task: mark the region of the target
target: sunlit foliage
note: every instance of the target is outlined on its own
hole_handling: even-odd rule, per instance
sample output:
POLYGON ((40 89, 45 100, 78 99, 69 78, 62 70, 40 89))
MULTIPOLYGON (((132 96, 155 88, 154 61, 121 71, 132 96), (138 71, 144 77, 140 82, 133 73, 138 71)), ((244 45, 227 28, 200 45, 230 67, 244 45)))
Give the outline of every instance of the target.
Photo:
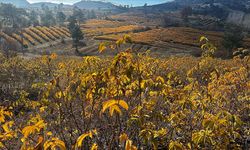
MULTIPOLYGON (((149 55, 149 51, 140 53, 132 49, 122 50, 120 46, 124 43, 131 42, 130 36, 125 36, 116 42, 110 43, 102 43, 99 48, 101 53, 108 47, 119 52, 113 57, 100 58, 96 56, 88 56, 81 59, 62 58, 54 54, 40 58, 26 60, 18 58, 6 59, 1 59, 1 75, 12 72, 2 77, 11 82, 13 78, 19 78, 10 76, 18 71, 22 71, 27 81, 24 87, 12 93, 18 92, 15 101, 10 97, 1 103, 0 112, 0 147, 4 149, 90 149, 124 149, 128 150, 145 149, 241 149, 247 148, 247 141, 249 137, 249 109, 250 91, 249 68, 250 60, 248 56, 242 59, 222 60, 213 58, 209 55, 205 55, 201 58, 185 57, 154 58, 149 55)), ((21 76, 19 80, 24 81, 21 76)))

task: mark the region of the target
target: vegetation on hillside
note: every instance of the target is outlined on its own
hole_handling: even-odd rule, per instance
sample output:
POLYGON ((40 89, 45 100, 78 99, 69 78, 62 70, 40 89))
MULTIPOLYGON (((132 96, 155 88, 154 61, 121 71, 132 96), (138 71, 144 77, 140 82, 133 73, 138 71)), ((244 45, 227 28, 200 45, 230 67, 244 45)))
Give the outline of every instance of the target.
POLYGON ((149 56, 149 52, 139 53, 132 49, 122 50, 120 46, 127 42, 132 42, 129 35, 113 43, 101 43, 99 49, 102 53, 108 46, 119 52, 115 57, 102 58, 95 56, 89 56, 81 58, 61 58, 55 54, 27 60, 18 57, 7 59, 1 56, 0 62, 1 68, 1 80, 8 81, 10 85, 19 86, 19 90, 5 87, 5 95, 0 108, 0 147, 4 149, 83 149, 124 149, 128 150, 143 149, 168 149, 172 150, 181 149, 246 149, 249 135, 249 107, 250 91, 249 68, 250 60, 248 55, 242 59, 223 60, 212 58, 214 48, 204 36, 201 40, 203 43, 202 48, 205 54, 202 58, 184 57, 154 58, 149 56), (14 83, 23 83, 25 78, 25 83, 21 86, 14 83))

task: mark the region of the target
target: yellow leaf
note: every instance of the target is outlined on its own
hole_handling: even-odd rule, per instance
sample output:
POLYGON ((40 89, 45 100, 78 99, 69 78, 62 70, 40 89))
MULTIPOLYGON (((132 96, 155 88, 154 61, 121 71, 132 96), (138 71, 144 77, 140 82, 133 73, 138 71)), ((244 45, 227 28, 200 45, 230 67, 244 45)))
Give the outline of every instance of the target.
POLYGON ((119 139, 121 143, 126 141, 127 139, 128 141, 128 137, 126 133, 124 133, 120 135, 119 139))
POLYGON ((93 93, 91 89, 88 89, 86 93, 86 99, 91 100, 93 100, 93 93))
MULTIPOLYGON (((40 132, 40 130, 44 128, 46 125, 43 120, 41 120, 39 121, 33 125, 27 126, 22 129, 22 133, 24 136, 24 138, 26 138, 30 135, 36 132, 40 132)), ((38 119, 35 117, 30 120, 33 120, 38 119)))
POLYGON ((110 100, 105 102, 104 101, 102 112, 105 112, 105 110, 113 105, 115 105, 117 103, 116 100, 110 100))
POLYGON ((137 150, 137 147, 133 145, 132 144, 131 150, 137 150))
POLYGON ((129 107, 127 103, 123 100, 119 100, 118 102, 121 107, 127 110, 129 109, 129 107))
POLYGON ((36 127, 34 126, 27 126, 22 129, 22 133, 24 136, 24 138, 27 138, 30 134, 35 133, 36 129, 36 127))
POLYGON ((99 53, 101 53, 105 50, 107 49, 106 44, 105 43, 101 43, 99 46, 98 51, 99 49, 99 53))
POLYGON ((124 38, 124 41, 128 43, 132 43, 132 41, 131 36, 127 35, 124 35, 123 40, 124 38))
POLYGON ((120 39, 116 41, 116 45, 119 47, 123 44, 125 44, 125 40, 124 39, 120 39))
POLYGON ((38 141, 38 142, 35 147, 34 150, 41 150, 42 148, 42 144, 43 140, 44 140, 42 136, 39 136, 38 141))
POLYGON ((0 123, 6 122, 5 121, 5 116, 11 117, 13 115, 12 112, 7 111, 5 107, 0 106, 0 123))
POLYGON ((121 115, 122 113, 120 109, 117 105, 114 105, 110 107, 110 115, 113 116, 114 111, 115 111, 121 115))
POLYGON ((2 125, 2 127, 5 133, 6 132, 10 132, 10 129, 9 128, 13 126, 14 122, 12 121, 8 122, 6 122, 6 123, 2 125))
POLYGON ((44 112, 47 107, 45 106, 41 107, 39 108, 41 109, 39 109, 41 113, 44 112))
POLYGON ((82 143, 85 138, 89 136, 89 133, 84 133, 86 134, 82 134, 77 140, 76 145, 78 147, 82 147, 82 143))
POLYGON ((156 91, 150 91, 149 94, 151 97, 157 96, 158 92, 156 91))
POLYGON ((5 148, 2 142, 0 142, 0 148, 5 148))
POLYGON ((164 83, 164 79, 160 76, 159 75, 156 79, 156 81, 163 83, 164 83))
POLYGON ((128 140, 126 141, 125 150, 131 150, 132 145, 132 141, 130 140, 128 140))
POLYGON ((47 132, 47 135, 50 136, 52 135, 52 132, 47 132))
POLYGON ((45 142, 44 145, 44 150, 53 149, 51 150, 56 150, 58 148, 61 150, 66 150, 66 147, 64 142, 56 138, 52 138, 51 140, 45 142))
POLYGON ((62 96, 62 92, 60 91, 56 93, 55 96, 56 98, 60 99, 62 96))
POLYGON ((91 148, 91 150, 97 150, 98 149, 98 145, 95 143, 94 143, 91 148))
POLYGON ((201 36, 203 37, 200 37, 200 42, 204 41, 208 41, 208 40, 205 36, 201 36))
POLYGON ((184 148, 182 144, 176 141, 170 141, 169 148, 169 150, 183 150, 184 148))

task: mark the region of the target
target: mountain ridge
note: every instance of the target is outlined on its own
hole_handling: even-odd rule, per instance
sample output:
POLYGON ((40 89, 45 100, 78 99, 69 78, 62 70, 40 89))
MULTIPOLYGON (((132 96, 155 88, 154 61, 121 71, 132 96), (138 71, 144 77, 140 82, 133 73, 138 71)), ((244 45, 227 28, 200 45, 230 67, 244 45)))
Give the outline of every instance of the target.
POLYGON ((73 4, 73 6, 77 6, 78 8, 85 9, 113 9, 118 7, 110 2, 95 1, 83 0, 78 2, 77 2, 73 4))
POLYGON ((26 0, 0 0, 0 3, 7 3, 15 5, 17 7, 26 7, 30 5, 30 3, 26 0))

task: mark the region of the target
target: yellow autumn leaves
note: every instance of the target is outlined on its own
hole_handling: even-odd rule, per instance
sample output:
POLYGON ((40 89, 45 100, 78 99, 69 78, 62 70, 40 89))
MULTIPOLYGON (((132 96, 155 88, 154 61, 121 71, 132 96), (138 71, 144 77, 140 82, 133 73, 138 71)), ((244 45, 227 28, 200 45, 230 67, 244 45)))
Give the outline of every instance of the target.
POLYGON ((120 142, 124 147, 125 150, 137 150, 137 147, 133 145, 133 144, 132 140, 129 139, 127 134, 126 133, 122 133, 119 137, 120 142))
MULTIPOLYGON (((231 146, 237 149, 243 147, 242 143, 249 134, 247 118, 249 110, 247 103, 249 98, 249 59, 237 60, 221 60, 209 57, 200 58, 186 57, 154 58, 145 53, 137 53, 130 49, 121 52, 113 58, 109 57, 87 56, 82 59, 68 58, 62 59, 55 54, 33 60, 14 59, 15 63, 6 60, 2 67, 6 74, 13 68, 20 67, 21 72, 36 79, 38 75, 41 79, 32 81, 32 89, 27 88, 31 93, 20 94, 20 99, 9 105, 12 107, 0 107, 0 148, 19 149, 23 145, 22 150, 46 149, 59 150, 71 149, 75 150, 84 149, 120 149, 125 150, 148 149, 168 149, 172 150, 191 149, 226 149, 231 146)), ((113 49, 124 43, 125 38, 113 43, 113 49)), ((104 45, 100 46, 102 52, 111 45, 104 45)))
POLYGON ((0 106, 0 123, 6 122, 5 121, 7 116, 8 117, 12 117, 13 116, 12 112, 8 111, 7 108, 6 108, 2 106, 0 106))
POLYGON ((66 148, 65 143, 57 138, 53 138, 50 140, 45 142, 44 145, 44 150, 51 150, 49 149, 53 150, 57 150, 58 147, 60 150, 66 150, 66 148))
MULTIPOLYGON (((82 134, 77 140, 75 147, 76 148, 81 148, 84 140, 85 139, 89 137, 89 138, 93 138, 93 135, 97 135, 97 131, 96 130, 92 130, 87 133, 82 134)), ((91 150, 97 150, 98 147, 96 143, 95 142, 92 146, 91 150)))
POLYGON ((112 50, 116 50, 119 51, 119 49, 121 46, 122 45, 128 43, 132 43, 132 40, 130 36, 128 35, 124 35, 123 37, 119 39, 114 43, 107 42, 103 42, 99 44, 99 49, 98 47, 99 53, 100 53, 104 52, 108 47, 112 50))
POLYGON ((16 133, 11 129, 14 124, 14 121, 9 120, 13 115, 11 111, 10 111, 5 107, 0 106, 0 124, 2 128, 2 132, 0 129, 0 148, 3 148, 4 146, 4 142, 9 140, 15 137, 16 135, 16 133))
POLYGON ((120 108, 121 107, 125 109, 126 110, 130 109, 129 108, 128 104, 123 100, 107 100, 109 101, 104 102, 102 110, 102 112, 105 112, 108 108, 109 110, 110 117, 111 116, 113 116, 114 112, 118 113, 120 116, 122 113, 122 112, 120 108))

